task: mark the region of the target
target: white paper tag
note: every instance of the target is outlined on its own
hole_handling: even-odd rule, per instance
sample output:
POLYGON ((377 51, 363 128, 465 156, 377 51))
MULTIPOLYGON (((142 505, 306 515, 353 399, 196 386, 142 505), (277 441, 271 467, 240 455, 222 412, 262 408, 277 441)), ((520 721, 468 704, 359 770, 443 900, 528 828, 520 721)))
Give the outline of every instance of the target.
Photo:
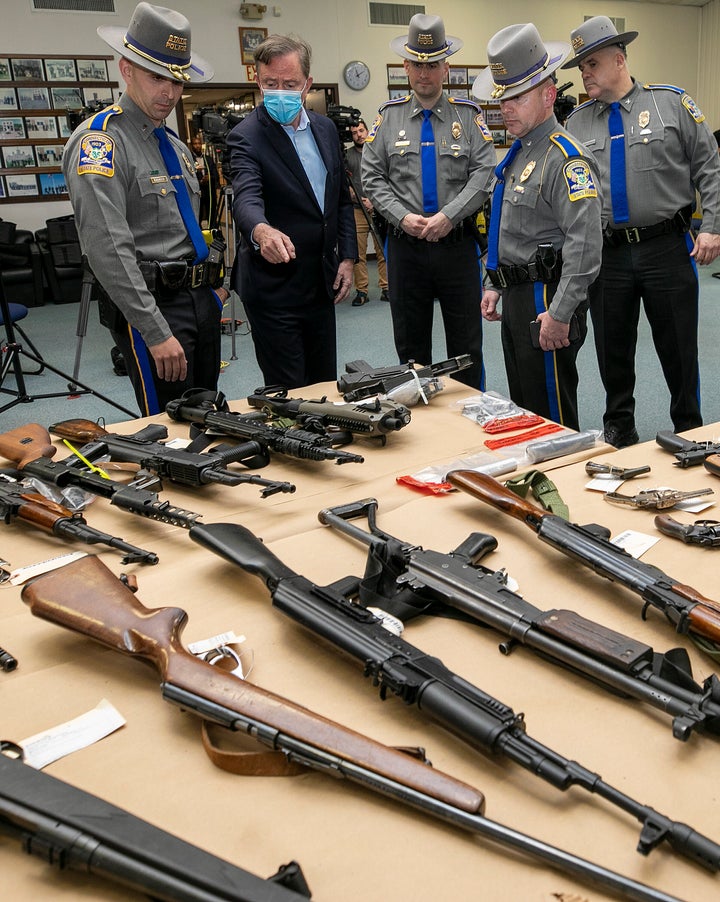
POLYGON ((612 477, 607 477, 595 476, 585 486, 586 489, 594 491, 598 491, 603 493, 616 491, 623 485, 624 480, 612 477))
POLYGON ((81 558, 88 555, 84 552, 75 552, 53 558, 31 565, 25 567, 17 568, 10 573, 9 583, 13 585, 18 585, 36 576, 52 571, 81 558))
POLYGON ((246 637, 243 635, 238 636, 232 630, 210 638, 193 642, 188 644, 188 650, 193 654, 198 656, 224 645, 240 644, 246 641, 246 637))
POLYGON ((659 540, 659 537, 655 537, 632 530, 627 530, 614 537, 610 542, 626 551, 633 557, 638 559, 659 540))
POLYGON ((109 701, 103 699, 94 709, 72 720, 30 737, 18 743, 23 749, 26 763, 39 770, 56 760, 96 742, 125 725, 126 721, 109 701))

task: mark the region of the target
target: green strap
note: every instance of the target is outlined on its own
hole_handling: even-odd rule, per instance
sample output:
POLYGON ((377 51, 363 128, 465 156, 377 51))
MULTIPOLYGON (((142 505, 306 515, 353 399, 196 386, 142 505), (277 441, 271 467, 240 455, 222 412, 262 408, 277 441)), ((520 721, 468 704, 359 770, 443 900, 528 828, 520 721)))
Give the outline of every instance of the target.
POLYGON ((505 482, 506 487, 522 498, 532 495, 544 509, 564 519, 569 521, 569 509, 562 499, 555 485, 544 472, 537 470, 531 470, 513 477, 505 482))

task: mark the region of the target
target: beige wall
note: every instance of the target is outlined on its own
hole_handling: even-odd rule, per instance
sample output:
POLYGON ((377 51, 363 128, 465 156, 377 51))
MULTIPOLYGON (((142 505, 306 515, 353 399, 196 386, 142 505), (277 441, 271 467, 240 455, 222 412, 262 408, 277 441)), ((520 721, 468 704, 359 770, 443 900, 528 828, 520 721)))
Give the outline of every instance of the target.
MULTIPOLYGON (((630 48, 631 71, 641 80, 680 84, 693 95, 701 106, 712 108, 711 128, 720 127, 720 110, 716 98, 716 76, 699 82, 698 54, 703 47, 717 57, 720 0, 715 0, 705 9, 649 3, 563 0, 540 4, 526 0, 506 0, 501 4, 471 0, 447 0, 436 5, 426 4, 427 11, 443 15, 448 33, 461 37, 466 44, 455 58, 459 64, 484 64, 486 43, 494 32, 511 23, 533 20, 546 40, 569 40, 569 32, 587 15, 625 16, 627 29, 641 32, 630 48)), ((280 16, 271 14, 276 5, 265 0, 267 11, 261 21, 241 20, 239 13, 240 0, 163 0, 188 16, 193 26, 193 46, 214 64, 218 83, 244 81, 244 72, 240 64, 238 26, 256 26, 283 33, 296 32, 307 38, 314 47, 313 77, 320 82, 339 82, 341 103, 357 107, 369 122, 387 95, 385 63, 400 61, 388 48, 389 41, 402 31, 395 27, 367 25, 367 6, 364 0, 279 0, 280 16), (345 63, 358 57, 371 65, 372 77, 369 86, 359 93, 344 87, 341 72, 345 63)), ((127 25, 137 0, 116 0, 117 15, 46 12, 31 12, 29 2, 4 4, 0 55, 16 54, 99 54, 111 51, 96 35, 97 24, 127 25)), ((1 205, 0 216, 33 230, 43 225, 46 218, 71 212, 68 202, 1 205)), ((576 71, 570 70, 567 79, 575 81, 570 94, 582 89, 576 71)), ((110 66, 111 79, 120 80, 115 63, 110 66)))

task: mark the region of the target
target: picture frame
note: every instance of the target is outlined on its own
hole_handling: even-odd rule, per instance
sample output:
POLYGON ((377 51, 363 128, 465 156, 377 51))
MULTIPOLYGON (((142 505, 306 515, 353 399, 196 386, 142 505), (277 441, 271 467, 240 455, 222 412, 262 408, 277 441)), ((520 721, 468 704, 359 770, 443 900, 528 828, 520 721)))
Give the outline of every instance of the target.
POLYGON ((21 170, 27 168, 33 168, 37 165, 33 145, 3 145, 2 152, 3 167, 6 169, 21 170))
POLYGON ((57 121, 58 123, 58 137, 63 138, 67 138, 71 136, 72 130, 67 120, 67 117, 58 117, 57 121))
POLYGON ((388 85, 409 85, 408 76, 402 64, 387 64, 387 81, 388 85))
POLYGON ((0 176, 0 199, 4 199, 6 198, 6 194, 5 181, 3 176, 0 176))
POLYGON ((103 59, 76 59, 77 71, 77 80, 82 82, 87 81, 108 81, 107 68, 107 62, 103 59))
POLYGON ((113 89, 109 86, 96 86, 89 88, 83 88, 82 91, 84 106, 93 109, 98 108, 98 103, 100 109, 112 105, 114 101, 113 96, 113 89))
POLYGON ((64 174, 61 171, 56 173, 39 173, 38 178, 39 188, 41 196, 50 196, 67 195, 68 192, 64 174))
POLYGON ((11 110, 17 110, 18 108, 17 96, 14 87, 0 87, 0 112, 11 110))
POLYGON ((44 72, 42 58, 11 58, 10 63, 12 71, 13 80, 17 82, 22 81, 44 81, 44 72))
POLYGON ((80 87, 56 87, 50 89, 52 98, 52 105, 54 109, 79 109, 83 107, 83 99, 80 87))
POLYGON ((499 106, 493 107, 482 107, 486 124, 490 130, 504 128, 504 123, 501 111, 499 106))
POLYGON ((77 79, 75 60, 71 58, 66 58, 62 59, 45 59, 45 63, 46 81, 52 82, 65 81, 75 82, 77 79))
POLYGON ((468 100, 468 89, 465 87, 461 87, 453 86, 448 89, 447 93, 449 97, 468 100))
POLYGON ((12 80, 12 75, 9 58, 3 57, 0 60, 0 82, 8 82, 12 80))
POLYGON ((389 99, 396 99, 404 97, 409 93, 409 88, 404 90, 395 88, 396 89, 390 89, 388 93, 389 95, 389 99))
POLYGON ((239 37, 242 63, 247 65, 254 64, 254 52, 257 47, 268 35, 268 30, 265 28, 247 28, 239 27, 239 37))
POLYGON ((449 85, 460 85, 465 86, 468 81, 468 72, 467 67, 451 66, 449 69, 449 85))
POLYGON ((38 188, 36 176, 32 174, 14 173, 5 177, 7 196, 9 198, 34 197, 38 197, 38 188))
POLYGON ((33 86, 35 87, 19 87, 16 89, 19 106, 21 110, 43 109, 50 109, 50 101, 47 87, 33 86))
POLYGON ((35 146, 35 152, 37 160, 37 166, 45 168, 54 167, 60 167, 62 164, 62 160, 65 144, 39 144, 35 146))
POLYGON ((25 140, 26 136, 26 121, 21 117, 11 117, 9 116, 0 118, 0 141, 4 142, 11 141, 25 140))
POLYGON ((57 138, 58 132, 57 119, 53 116, 26 116, 24 119, 27 138, 33 140, 41 140, 57 138))

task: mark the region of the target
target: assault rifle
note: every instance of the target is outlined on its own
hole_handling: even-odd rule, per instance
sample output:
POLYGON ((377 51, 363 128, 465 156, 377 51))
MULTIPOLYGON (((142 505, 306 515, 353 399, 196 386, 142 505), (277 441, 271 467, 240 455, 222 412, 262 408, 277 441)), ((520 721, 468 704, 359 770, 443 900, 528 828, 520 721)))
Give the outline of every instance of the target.
POLYGON ((28 491, 17 481, 2 473, 0 477, 0 518, 7 524, 18 518, 36 528, 64 538, 75 540, 89 544, 102 544, 124 552, 123 563, 135 563, 156 564, 159 558, 156 554, 137 547, 91 527, 82 516, 46 498, 42 495, 28 491))
POLYGON ((80 470, 66 461, 55 461, 47 459, 55 454, 56 448, 51 444, 47 430, 37 424, 28 424, 0 435, 0 454, 15 464, 24 476, 31 476, 60 488, 75 486, 91 494, 108 499, 110 504, 130 513, 143 517, 187 529, 195 523, 200 515, 172 505, 167 501, 162 501, 156 493, 146 489, 142 483, 124 484, 85 470, 80 470))
POLYGON ((262 498, 280 492, 295 492, 295 486, 290 483, 270 480, 254 475, 229 470, 226 464, 236 462, 250 468, 259 468, 270 462, 265 448, 255 441, 233 446, 227 445, 199 453, 185 449, 170 448, 159 440, 168 438, 168 428, 160 424, 151 424, 131 435, 109 433, 98 424, 88 420, 72 419, 51 425, 49 432, 72 441, 87 443, 79 450, 88 460, 95 460, 107 454, 111 460, 138 464, 142 469, 177 484, 193 487, 216 483, 228 486, 251 484, 260 486, 262 498))
POLYGON ((720 443, 708 441, 697 442, 684 439, 680 436, 670 431, 661 431, 656 434, 656 443, 665 450, 673 453, 676 459, 676 466, 687 468, 703 464, 708 456, 720 453, 720 443))
POLYGON ((320 588, 285 565, 251 531, 237 524, 214 523, 195 527, 189 533, 193 540, 250 573, 259 577, 270 590, 273 606, 332 645, 363 663, 365 675, 379 688, 382 701, 390 691, 472 746, 489 755, 504 755, 561 791, 576 785, 633 815, 642 825, 637 851, 647 854, 662 842, 711 870, 720 868, 720 846, 685 825, 675 822, 621 792, 579 764, 564 757, 527 735, 523 716, 451 671, 440 661, 397 636, 385 626, 383 619, 349 597, 357 591, 357 579, 320 588))
POLYGON ((355 402, 379 394, 398 398, 411 406, 422 399, 426 404, 429 399, 442 390, 442 384, 439 377, 444 374, 453 374, 472 365, 471 355, 465 354, 437 363, 418 368, 412 360, 406 364, 378 368, 374 368, 364 360, 351 361, 345 365, 346 373, 340 376, 337 382, 337 388, 347 402, 355 402))
POLYGON ((354 434, 385 439, 387 433, 400 430, 411 422, 411 413, 404 405, 388 400, 377 399, 355 404, 340 404, 329 401, 324 397, 318 400, 288 399, 286 390, 278 387, 265 387, 258 389, 246 399, 249 406, 265 411, 274 417, 293 420, 307 428, 336 428, 354 434))
POLYGON ((313 432, 295 427, 275 426, 268 422, 268 414, 260 413, 243 414, 230 411, 223 393, 201 390, 189 390, 179 399, 171 401, 166 407, 166 413, 174 421, 196 424, 205 429, 235 438, 242 438, 256 442, 268 450, 296 458, 310 460, 333 460, 338 464, 353 462, 363 463, 364 457, 332 447, 336 440, 331 434, 313 432))
POLYGON ((0 744, 0 832, 19 840, 24 852, 39 857, 63 870, 83 871, 115 882, 158 899, 188 902, 212 902, 245 900, 251 902, 299 902, 310 897, 300 866, 294 862, 281 867, 277 874, 265 880, 168 833, 98 797, 33 768, 23 762, 21 747, 3 740, 0 744))
POLYGON ((642 701, 672 716, 673 736, 685 742, 694 730, 720 735, 720 680, 713 673, 701 686, 693 681, 690 659, 685 649, 675 648, 662 655, 643 643, 585 618, 571 610, 540 610, 508 587, 505 570, 493 571, 478 563, 498 546, 494 536, 474 532, 448 555, 405 542, 379 529, 376 522, 377 500, 371 498, 319 512, 320 522, 369 546, 364 579, 360 582, 359 597, 364 605, 375 605, 405 621, 422 614, 441 615, 451 609, 501 633, 505 638, 499 648, 507 656, 520 644, 537 652, 539 658, 560 665, 617 694, 642 701), (366 516, 369 532, 347 521, 366 516))
POLYGON ((520 498, 494 478, 468 470, 456 470, 447 474, 447 481, 456 488, 460 489, 523 522, 536 532, 539 538, 573 559, 603 576, 624 586, 641 596, 644 603, 642 614, 644 619, 649 606, 658 608, 681 635, 689 633, 698 646, 712 656, 720 651, 720 604, 702 595, 690 586, 684 585, 653 565, 639 561, 624 550, 608 541, 611 534, 607 528, 598 525, 582 526, 571 523, 558 516, 546 512, 520 498))
POLYGON ((566 872, 609 888, 620 895, 631 899, 676 901, 673 897, 533 838, 484 817, 484 795, 472 787, 438 771, 402 751, 384 745, 243 680, 192 655, 180 642, 187 613, 176 606, 149 610, 96 557, 88 556, 26 584, 21 594, 34 615, 94 639, 111 648, 154 665, 161 675, 163 697, 181 708, 236 731, 249 734, 293 762, 349 780, 437 818, 511 848, 566 872))

